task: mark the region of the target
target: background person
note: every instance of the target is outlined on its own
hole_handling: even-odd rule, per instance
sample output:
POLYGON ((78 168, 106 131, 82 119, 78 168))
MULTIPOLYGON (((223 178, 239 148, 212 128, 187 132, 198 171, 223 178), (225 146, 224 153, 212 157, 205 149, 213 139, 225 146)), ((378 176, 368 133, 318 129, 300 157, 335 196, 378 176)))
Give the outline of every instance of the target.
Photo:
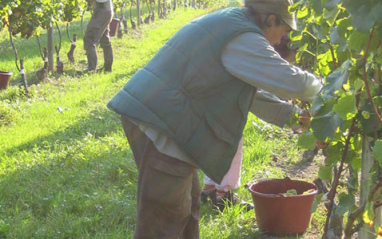
POLYGON ((290 0, 247 0, 243 9, 235 8, 228 8, 208 14, 195 20, 181 28, 156 54, 146 65, 132 76, 121 91, 107 104, 110 109, 121 115, 122 125, 134 156, 138 171, 137 196, 137 217, 134 238, 166 238, 170 239, 187 238, 199 238, 199 214, 201 189, 198 174, 198 168, 219 184, 229 169, 238 146, 257 87, 285 99, 296 98, 311 102, 322 88, 321 82, 315 76, 296 67, 281 58, 274 50, 272 45, 279 43, 282 36, 297 26, 294 17, 287 9, 293 4, 290 0))
POLYGON ((113 52, 110 38, 109 33, 109 25, 113 17, 113 5, 112 0, 90 0, 90 2, 95 2, 95 8, 92 15, 87 27, 83 40, 87 58, 88 62, 88 67, 83 73, 91 72, 95 72, 96 70, 98 58, 96 48, 98 42, 103 50, 104 62, 103 70, 106 72, 112 72, 113 56, 113 52))

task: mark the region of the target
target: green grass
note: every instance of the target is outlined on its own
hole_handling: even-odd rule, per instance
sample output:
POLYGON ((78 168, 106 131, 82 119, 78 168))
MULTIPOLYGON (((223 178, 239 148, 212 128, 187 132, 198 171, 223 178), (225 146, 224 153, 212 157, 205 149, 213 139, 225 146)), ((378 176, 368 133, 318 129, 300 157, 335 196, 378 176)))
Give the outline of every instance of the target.
MULTIPOLYGON (((131 238, 134 228, 136 208, 135 202, 137 171, 126 139, 123 133, 118 116, 106 108, 106 104, 117 91, 122 88, 131 75, 146 63, 172 34, 187 22, 211 10, 179 9, 166 19, 157 21, 136 31, 131 31, 120 39, 115 36, 112 40, 115 58, 112 73, 88 75, 79 78, 74 76, 76 70, 85 68, 85 56, 82 47, 82 38, 78 21, 72 24, 71 31, 80 33, 75 54, 76 64, 70 64, 66 59, 66 53, 69 49, 69 43, 64 35, 62 46, 61 57, 65 65, 65 74, 60 76, 53 74, 46 81, 31 86, 29 96, 25 96, 18 86, 20 78, 14 65, 14 58, 6 32, 0 33, 0 42, 1 68, 14 72, 11 88, 0 92, 0 238, 14 239, 27 238, 131 238)), ((287 176, 283 170, 272 166, 272 156, 290 159, 287 164, 297 162, 302 152, 296 148, 296 138, 288 133, 260 122, 256 117, 250 116, 244 134, 244 157, 242 175, 242 185, 264 178, 281 178, 287 176)), ((216 211, 209 205, 202 205, 200 226, 201 230, 201 238, 262 238, 261 234, 254 223, 255 216, 253 212, 244 213, 238 205, 221 213, 216 211)), ((27 77, 32 82, 37 83, 33 74, 42 64, 35 40, 14 39, 20 57, 24 57, 27 77)), ((235 191, 245 200, 251 201, 251 194, 243 186, 235 191)), ((313 220, 317 228, 322 224, 323 219, 313 220)), ((103 64, 101 56, 99 66, 103 64)), ((204 173, 200 172, 201 180, 204 173)))

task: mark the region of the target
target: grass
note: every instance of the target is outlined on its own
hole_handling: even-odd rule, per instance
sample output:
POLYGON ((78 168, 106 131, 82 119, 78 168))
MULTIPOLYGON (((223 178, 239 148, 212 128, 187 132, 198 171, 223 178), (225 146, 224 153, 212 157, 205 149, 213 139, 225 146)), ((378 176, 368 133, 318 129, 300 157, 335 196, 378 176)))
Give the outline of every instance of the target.
MULTIPOLYGON (((25 96, 18 86, 20 78, 14 65, 14 57, 5 31, 0 34, 0 54, 3 56, 0 61, 2 68, 13 71, 12 86, 0 94, 0 238, 14 239, 27 238, 131 238, 134 228, 136 208, 135 202, 137 171, 126 139, 123 133, 118 116, 106 108, 106 103, 122 87, 132 74, 145 64, 170 36, 183 25, 196 17, 206 13, 211 10, 178 9, 165 20, 159 20, 136 31, 132 31, 120 38, 112 38, 115 60, 112 73, 88 75, 75 77, 76 70, 85 68, 84 50, 82 48, 82 38, 78 21, 72 24, 71 31, 79 33, 75 55, 76 63, 71 65, 64 57, 70 46, 65 38, 62 44, 61 57, 65 65, 65 75, 51 74, 45 82, 37 82, 33 74, 42 64, 35 40, 14 39, 20 57, 24 57, 28 80, 37 84, 31 85, 29 95, 25 96)), ((297 162, 301 152, 296 146, 296 138, 287 132, 272 127, 260 121, 255 116, 250 116, 244 134, 244 157, 242 175, 242 185, 264 178, 281 178, 287 176, 283 170, 272 166, 273 156, 290 159, 287 164, 297 162)), ((222 213, 212 209, 210 205, 202 205, 200 225, 202 238, 263 238, 255 225, 253 212, 244 213, 239 206, 227 209, 222 213)), ((251 201, 251 195, 243 186, 235 191, 245 200, 251 201)), ((313 222, 320 226, 322 222, 313 218, 313 222)), ((99 65, 103 64, 101 56, 99 65)), ((204 178, 201 171, 200 179, 204 178)))

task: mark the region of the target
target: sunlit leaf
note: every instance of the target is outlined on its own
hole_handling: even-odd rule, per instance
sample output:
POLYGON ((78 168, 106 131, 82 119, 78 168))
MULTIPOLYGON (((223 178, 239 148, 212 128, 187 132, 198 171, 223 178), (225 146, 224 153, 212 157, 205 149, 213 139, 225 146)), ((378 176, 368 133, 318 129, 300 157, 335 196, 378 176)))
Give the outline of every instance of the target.
POLYGON ((356 79, 353 84, 355 85, 353 86, 355 91, 357 91, 361 89, 364 85, 364 82, 360 79, 356 79))
POLYGON ((373 205, 369 202, 367 202, 364 213, 363 214, 363 221, 370 227, 372 227, 374 222, 374 212, 372 206, 373 205))
POLYGON ((341 97, 336 105, 334 105, 333 111, 339 114, 340 116, 343 120, 347 120, 353 118, 356 114, 357 112, 355 95, 351 94, 346 94, 345 96, 341 97))
POLYGON ((351 65, 350 61, 346 61, 341 67, 341 68, 327 76, 326 79, 327 84, 323 87, 323 90, 324 94, 333 94, 339 89, 343 86, 342 85, 346 83, 348 79, 348 72, 351 65))
POLYGON ((303 18, 307 16, 309 12, 308 9, 309 8, 305 8, 301 9, 297 12, 296 17, 299 18, 303 18))
POLYGON ((361 112, 362 115, 364 119, 368 120, 370 117, 370 112, 364 110, 364 111, 361 112))

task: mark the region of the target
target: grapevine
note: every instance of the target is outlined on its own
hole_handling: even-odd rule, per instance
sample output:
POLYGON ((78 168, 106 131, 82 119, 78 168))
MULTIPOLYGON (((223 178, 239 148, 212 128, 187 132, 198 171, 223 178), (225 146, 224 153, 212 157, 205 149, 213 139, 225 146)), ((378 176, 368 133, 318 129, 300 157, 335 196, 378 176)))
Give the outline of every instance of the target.
POLYGON ((331 221, 334 215, 340 215, 344 218, 340 237, 350 238, 365 225, 377 234, 382 228, 374 219, 382 197, 382 176, 381 172, 382 154, 382 122, 381 115, 382 111, 381 78, 382 48, 381 44, 382 34, 382 4, 379 0, 361 1, 339 0, 300 0, 293 5, 292 10, 297 10, 297 14, 299 30, 290 34, 292 41, 291 47, 298 48, 297 60, 300 65, 322 77, 324 85, 321 95, 316 99, 311 108, 313 115, 311 122, 311 128, 302 135, 299 141, 301 146, 309 149, 314 148, 316 139, 325 143, 327 155, 318 172, 319 178, 327 182, 331 188, 327 195, 327 215, 324 229, 323 238, 329 238, 331 221), (368 185, 360 185, 359 180, 362 169, 367 158, 362 145, 368 137, 372 138, 369 146, 372 152, 371 162, 372 167, 368 175, 372 180, 368 185), (359 195, 360 188, 365 188, 369 193, 365 200, 355 205, 356 199, 359 195))

